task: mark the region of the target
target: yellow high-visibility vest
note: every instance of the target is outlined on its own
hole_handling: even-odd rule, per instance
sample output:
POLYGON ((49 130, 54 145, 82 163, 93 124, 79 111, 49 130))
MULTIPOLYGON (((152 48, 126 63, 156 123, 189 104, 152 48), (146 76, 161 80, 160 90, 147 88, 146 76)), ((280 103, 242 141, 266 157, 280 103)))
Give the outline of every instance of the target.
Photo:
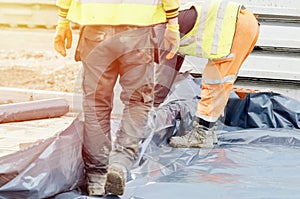
POLYGON ((241 6, 241 5, 233 2, 217 0, 211 1, 207 0, 200 5, 200 3, 192 5, 186 5, 190 7, 195 6, 197 13, 197 19, 195 24, 192 30, 183 37, 180 44, 179 52, 183 54, 201 57, 211 59, 211 60, 216 59, 224 58, 230 54, 235 32, 237 19, 241 6))
MULTIPOLYGON (((166 14, 164 6, 169 6, 167 5, 163 5, 162 0, 121 0, 123 1, 115 0, 67 0, 67 2, 57 1, 62 3, 57 3, 61 8, 68 9, 68 13, 67 18, 71 21, 83 25, 131 25, 146 26, 166 22, 166 14)), ((174 2, 174 4, 178 6, 179 2, 170 0, 171 3, 174 2)))

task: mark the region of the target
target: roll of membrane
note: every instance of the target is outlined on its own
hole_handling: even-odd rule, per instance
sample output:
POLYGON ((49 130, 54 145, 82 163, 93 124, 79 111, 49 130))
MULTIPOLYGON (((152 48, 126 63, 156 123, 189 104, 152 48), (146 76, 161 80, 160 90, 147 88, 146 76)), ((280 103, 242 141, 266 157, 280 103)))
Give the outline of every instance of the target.
POLYGON ((16 122, 23 121, 42 119, 57 117, 65 115, 69 110, 69 108, 68 101, 62 98, 56 98, 52 99, 38 100, 34 101, 24 102, 9 104, 0 105, 0 123, 16 122))

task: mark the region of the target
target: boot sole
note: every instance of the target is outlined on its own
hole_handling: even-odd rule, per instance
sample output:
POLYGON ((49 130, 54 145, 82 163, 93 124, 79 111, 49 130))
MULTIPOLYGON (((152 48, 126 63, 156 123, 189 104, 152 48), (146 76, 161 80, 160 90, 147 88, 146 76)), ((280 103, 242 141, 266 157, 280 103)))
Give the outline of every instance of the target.
POLYGON ((124 191, 125 183, 121 176, 117 173, 113 173, 108 173, 107 175, 107 179, 105 187, 106 192, 109 193, 116 195, 123 195, 124 191))
POLYGON ((209 143, 194 144, 189 144, 189 145, 177 143, 178 144, 175 144, 171 142, 170 141, 169 145, 174 148, 212 148, 214 147, 214 143, 208 144, 209 143))

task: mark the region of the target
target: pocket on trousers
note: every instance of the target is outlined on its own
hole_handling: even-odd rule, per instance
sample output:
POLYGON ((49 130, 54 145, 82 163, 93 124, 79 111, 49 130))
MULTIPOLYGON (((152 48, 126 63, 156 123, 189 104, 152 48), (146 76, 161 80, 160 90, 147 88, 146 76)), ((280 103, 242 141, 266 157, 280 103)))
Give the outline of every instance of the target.
POLYGON ((86 26, 82 33, 81 38, 80 45, 78 49, 80 56, 81 59, 83 60, 90 54, 92 50, 96 48, 98 44, 105 40, 106 36, 106 32, 103 31, 103 30, 92 27, 86 26))
POLYGON ((105 38, 106 33, 104 31, 95 29, 96 28, 91 28, 87 27, 83 33, 84 34, 84 38, 90 41, 95 42, 100 42, 104 40, 105 38))

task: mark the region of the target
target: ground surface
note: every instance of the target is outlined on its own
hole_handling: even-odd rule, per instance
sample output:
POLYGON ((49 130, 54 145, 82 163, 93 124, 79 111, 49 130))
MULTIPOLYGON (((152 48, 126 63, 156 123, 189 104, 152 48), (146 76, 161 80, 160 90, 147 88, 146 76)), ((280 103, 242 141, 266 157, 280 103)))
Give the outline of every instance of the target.
POLYGON ((75 39, 73 46, 66 58, 62 57, 53 50, 53 40, 54 30, 16 29, 10 29, 4 28, 0 30, 0 87, 11 87, 54 91, 71 92, 77 88, 78 83, 76 83, 80 74, 81 64, 74 61, 73 58, 74 47, 76 46, 76 32, 74 33, 75 39))
POLYGON ((5 87, 12 87, 33 89, 44 90, 49 90, 66 92, 70 92, 74 90, 75 86, 76 79, 80 71, 80 66, 77 64, 69 60, 65 63, 61 63, 57 56, 53 53, 47 51, 21 50, 12 50, 10 51, 0 51, 0 86, 5 87))

